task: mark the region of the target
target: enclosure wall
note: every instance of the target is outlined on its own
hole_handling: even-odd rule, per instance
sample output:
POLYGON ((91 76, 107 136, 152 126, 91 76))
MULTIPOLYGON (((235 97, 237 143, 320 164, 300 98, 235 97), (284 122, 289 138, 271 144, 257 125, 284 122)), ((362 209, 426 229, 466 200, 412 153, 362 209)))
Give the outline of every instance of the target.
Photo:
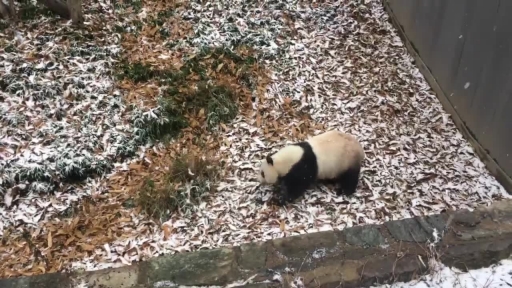
POLYGON ((423 66, 419 68, 433 87, 448 112, 455 116, 462 127, 477 147, 480 156, 509 192, 511 188, 512 166, 512 0, 383 0, 394 23, 409 43, 409 49, 423 66))

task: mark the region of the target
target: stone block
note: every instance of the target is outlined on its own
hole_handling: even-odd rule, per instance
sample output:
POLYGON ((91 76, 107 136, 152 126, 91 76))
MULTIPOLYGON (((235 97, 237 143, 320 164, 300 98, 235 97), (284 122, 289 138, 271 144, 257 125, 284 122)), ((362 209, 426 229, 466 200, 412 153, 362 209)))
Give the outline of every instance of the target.
POLYGON ((293 259, 302 259, 313 253, 318 249, 322 248, 329 250, 336 247, 338 241, 336 235, 332 230, 327 232, 321 232, 310 234, 289 237, 276 239, 273 240, 273 245, 275 250, 286 258, 293 259))
POLYGON ((483 267, 487 267, 500 261, 500 260, 509 258, 512 252, 512 232, 507 235, 505 235, 490 237, 484 239, 465 241, 459 241, 455 244, 447 244, 440 247, 439 250, 442 251, 441 258, 442 263, 450 267, 455 267, 463 271, 470 269, 478 269, 483 267))
MULTIPOLYGON (((375 283, 375 279, 379 283, 385 283, 390 280, 398 282, 401 281, 408 282, 416 275, 424 274, 429 268, 425 266, 418 259, 417 255, 406 255, 400 258, 396 258, 396 256, 390 257, 382 257, 379 259, 371 259, 365 266, 360 269, 361 281, 364 283, 375 283), (397 277, 394 280, 393 277, 397 277)), ((425 265, 428 265, 428 261, 424 258, 425 265)), ((364 286, 362 285, 358 287, 364 286)))
POLYGON ((159 257, 152 259, 145 265, 140 268, 139 279, 143 279, 143 282, 153 283, 161 281, 169 281, 181 285, 201 286, 220 285, 233 282, 237 280, 240 274, 236 263, 235 254, 232 249, 222 248, 223 249, 204 250, 191 253, 186 253, 178 254, 166 257, 159 257))
POLYGON ((386 240, 375 226, 371 225, 364 226, 358 226, 343 230, 342 233, 344 234, 346 242, 351 245, 365 247, 365 248, 370 247, 376 247, 381 246, 386 244, 386 240))
POLYGON ((106 270, 95 272, 86 272, 79 275, 75 278, 75 282, 85 281, 85 283, 94 283, 95 287, 119 287, 121 288, 134 287, 138 284, 139 276, 139 270, 141 266, 144 266, 144 264, 140 265, 134 265, 126 266, 118 268, 111 270, 106 270))
MULTIPOLYGON (((446 228, 447 221, 449 217, 449 215, 444 213, 444 214, 433 215, 426 217, 425 221, 429 224, 430 227, 422 227, 425 229, 431 228, 435 228, 440 235, 446 228)), ((429 231, 433 232, 433 229, 429 231)))
POLYGON ((467 210, 462 210, 464 211, 457 211, 457 212, 453 214, 452 224, 454 225, 458 225, 469 228, 474 227, 480 223, 481 221, 481 217, 480 213, 471 212, 467 210))
POLYGON ((277 285, 274 285, 266 283, 250 283, 252 284, 247 284, 239 286, 234 286, 234 288, 242 287, 245 288, 264 288, 277 287, 281 287, 277 285))
POLYGON ((246 270, 256 271, 257 270, 264 269, 267 255, 268 241, 263 243, 253 243, 245 244, 240 246, 240 257, 238 261, 238 264, 241 269, 246 270))
POLYGON ((62 273, 52 273, 50 274, 46 274, 34 276, 25 276, 17 278, 5 279, 0 279, 0 288, 33 288, 37 287, 46 288, 54 288, 56 283, 59 283, 60 287, 71 287, 72 283, 70 278, 66 274, 62 273))
POLYGON ((431 234, 427 233, 421 226, 416 219, 405 219, 403 220, 386 222, 385 225, 392 236, 398 241, 402 241, 423 243, 427 241, 431 238, 431 234))
POLYGON ((351 282, 355 282, 360 279, 360 275, 358 271, 365 263, 361 261, 344 261, 339 263, 336 265, 323 265, 314 269, 307 271, 302 271, 295 276, 302 277, 303 282, 306 287, 328 287, 332 286, 336 287, 340 285, 340 283, 351 282))
POLYGON ((423 217, 418 217, 395 221, 386 222, 385 225, 392 236, 398 241, 402 241, 423 243, 434 240, 434 229, 437 231, 439 238, 446 227, 447 215, 433 215, 435 216, 423 217))

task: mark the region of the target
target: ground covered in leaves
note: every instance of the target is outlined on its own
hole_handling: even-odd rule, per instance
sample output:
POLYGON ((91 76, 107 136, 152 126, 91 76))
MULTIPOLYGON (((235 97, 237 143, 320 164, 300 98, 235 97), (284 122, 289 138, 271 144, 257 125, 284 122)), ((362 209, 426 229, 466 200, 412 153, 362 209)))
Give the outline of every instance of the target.
POLYGON ((506 197, 503 189, 488 172, 458 131, 415 66, 378 0, 359 1, 253 1, 133 1, 118 1, 114 12, 110 3, 84 1, 86 26, 78 30, 49 12, 25 13, 22 24, 0 31, 0 181, 0 277, 31 275, 76 268, 95 269, 122 265, 162 254, 237 244, 323 230, 329 230, 439 212, 446 209, 472 208, 506 197), (357 195, 351 198, 339 197, 323 185, 310 190, 306 196, 285 209, 268 204, 271 188, 258 186, 254 171, 260 158, 288 142, 300 140, 328 129, 338 129, 356 135, 363 145, 367 156, 357 195))

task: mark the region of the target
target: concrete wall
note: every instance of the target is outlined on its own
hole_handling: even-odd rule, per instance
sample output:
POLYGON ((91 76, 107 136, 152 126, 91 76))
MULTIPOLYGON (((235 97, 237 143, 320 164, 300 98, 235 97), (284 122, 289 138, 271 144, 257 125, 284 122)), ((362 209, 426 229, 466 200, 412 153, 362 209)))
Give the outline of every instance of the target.
POLYGON ((441 91, 436 91, 443 104, 451 106, 448 112, 457 114, 460 121, 459 125, 465 125, 470 135, 474 139, 486 155, 480 155, 484 160, 490 169, 510 193, 512 188, 512 107, 512 0, 384 0, 390 14, 405 36, 428 70, 421 72, 431 74, 441 91))

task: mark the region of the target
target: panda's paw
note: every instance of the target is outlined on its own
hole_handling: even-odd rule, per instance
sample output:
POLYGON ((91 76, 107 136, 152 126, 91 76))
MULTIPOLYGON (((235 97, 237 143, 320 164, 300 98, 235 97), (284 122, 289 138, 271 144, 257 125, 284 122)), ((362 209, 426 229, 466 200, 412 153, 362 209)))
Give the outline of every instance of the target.
POLYGON ((289 202, 288 199, 287 199, 283 196, 279 198, 277 202, 277 206, 282 207, 286 206, 288 203, 289 202))
POLYGON ((274 205, 280 207, 285 206, 287 202, 285 198, 281 195, 276 195, 270 199, 269 203, 270 205, 274 205))
POLYGON ((271 197, 267 203, 270 205, 281 207, 285 206, 289 202, 283 195, 275 194, 272 198, 271 197))

